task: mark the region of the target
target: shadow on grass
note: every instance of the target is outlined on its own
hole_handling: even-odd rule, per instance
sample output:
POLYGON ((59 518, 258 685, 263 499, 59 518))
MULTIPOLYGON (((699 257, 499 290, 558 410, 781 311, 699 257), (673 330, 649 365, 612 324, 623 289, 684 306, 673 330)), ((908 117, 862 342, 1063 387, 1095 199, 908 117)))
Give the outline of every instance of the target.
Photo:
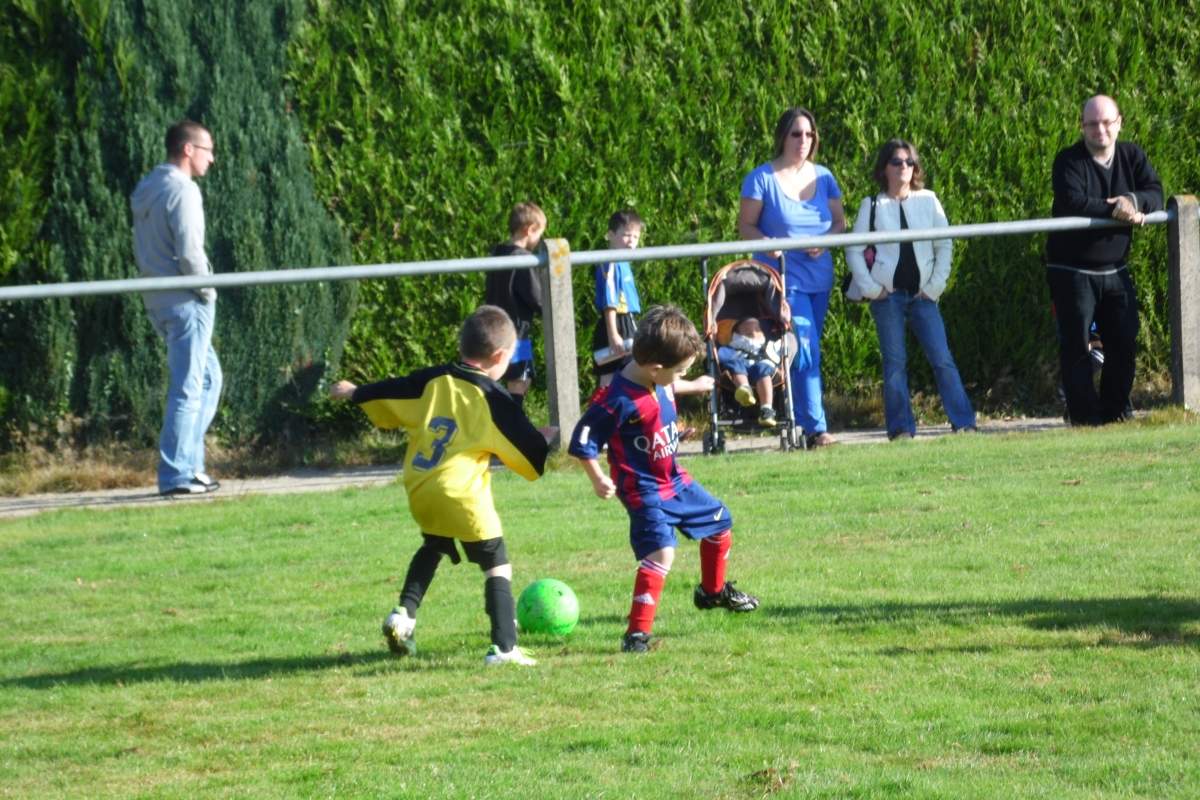
POLYGON ((342 653, 318 656, 286 658, 263 658, 240 662, 183 662, 153 666, 119 665, 83 668, 70 671, 39 674, 0 680, 0 686, 46 689, 64 685, 125 685, 161 681, 171 681, 183 684, 223 680, 251 680, 269 678, 296 673, 357 666, 375 665, 396 660, 390 653, 379 651, 357 654, 342 653))
MULTIPOLYGON (((1183 629, 1189 623, 1200 622, 1200 600, 1153 596, 1077 599, 1032 598, 997 602, 885 603, 866 605, 823 605, 762 608, 767 616, 810 620, 831 626, 854 627, 888 625, 928 625, 987 627, 998 619, 1014 621, 1040 631, 1095 630, 1097 637, 1094 646, 1125 646, 1143 648, 1167 646, 1200 647, 1200 631, 1183 629)), ((883 653, 894 655, 928 651, 917 648, 889 648, 883 653)))

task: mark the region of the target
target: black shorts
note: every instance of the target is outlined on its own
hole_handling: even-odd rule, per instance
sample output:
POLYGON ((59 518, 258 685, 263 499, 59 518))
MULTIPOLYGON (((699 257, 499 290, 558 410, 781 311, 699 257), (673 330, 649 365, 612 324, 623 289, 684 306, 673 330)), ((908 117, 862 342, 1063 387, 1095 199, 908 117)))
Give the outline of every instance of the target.
POLYGON ((456 546, 456 542, 460 543, 469 561, 480 566, 481 570, 487 571, 509 563, 507 556, 504 539, 500 537, 478 541, 463 541, 452 538, 423 533, 424 546, 434 549, 449 557, 453 564, 461 563, 461 559, 456 546))
MULTIPOLYGON (((616 317, 616 325, 620 336, 624 339, 632 339, 636 330, 636 320, 632 314, 624 314, 618 313, 616 317)), ((609 347, 607 327, 602 314, 594 330, 591 349, 593 353, 599 350, 609 347)), ((600 376, 618 372, 632 359, 631 354, 626 356, 598 366, 593 359, 593 370, 595 375, 600 376)))

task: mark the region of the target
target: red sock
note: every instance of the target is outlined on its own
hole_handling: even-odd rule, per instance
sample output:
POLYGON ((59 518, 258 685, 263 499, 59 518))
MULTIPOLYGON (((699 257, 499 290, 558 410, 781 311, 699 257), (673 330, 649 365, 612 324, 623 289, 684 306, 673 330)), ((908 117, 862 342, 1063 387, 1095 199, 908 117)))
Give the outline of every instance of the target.
POLYGON ((640 563, 636 574, 627 633, 638 632, 651 633, 657 608, 669 568, 644 558, 640 563))
POLYGON ((719 592, 725 585, 726 563, 732 540, 731 529, 720 534, 702 539, 700 543, 701 585, 706 593, 713 594, 719 592))

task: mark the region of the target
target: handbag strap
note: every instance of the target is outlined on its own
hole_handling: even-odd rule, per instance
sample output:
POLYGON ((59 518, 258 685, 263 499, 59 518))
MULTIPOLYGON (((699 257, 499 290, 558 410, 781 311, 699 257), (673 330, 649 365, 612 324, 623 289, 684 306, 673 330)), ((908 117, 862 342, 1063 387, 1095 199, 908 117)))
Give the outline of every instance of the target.
POLYGON ((874 232, 875 228, 875 218, 877 199, 877 195, 872 195, 871 200, 871 206, 869 220, 869 232, 874 232))

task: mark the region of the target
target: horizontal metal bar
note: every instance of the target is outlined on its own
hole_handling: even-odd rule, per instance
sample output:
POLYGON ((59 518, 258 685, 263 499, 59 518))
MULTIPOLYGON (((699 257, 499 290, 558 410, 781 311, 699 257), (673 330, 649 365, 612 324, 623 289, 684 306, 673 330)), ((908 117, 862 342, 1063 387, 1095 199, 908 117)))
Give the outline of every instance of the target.
POLYGON ((7 300, 102 295, 152 291, 196 289, 210 287, 219 289, 263 285, 276 285, 328 281, 350 280, 537 267, 545 262, 536 255, 527 255, 365 265, 271 270, 214 274, 205 276, 190 276, 120 279, 100 281, 45 284, 0 288, 0 300, 7 300))
MULTIPOLYGON (((209 287, 218 289, 313 282, 370 279, 539 267, 547 264, 543 254, 343 266, 269 270, 158 278, 141 278, 0 287, 0 301, 107 295, 138 292, 195 289, 209 287)), ((941 239, 961 239, 1097 228, 1119 227, 1125 224, 1113 220, 1082 217, 1059 218, 948 226, 941 228, 758 240, 742 240, 700 244, 647 247, 634 250, 601 250, 570 252, 571 265, 585 265, 619 261, 640 261, 744 254, 766 250, 791 250, 941 239)), ((1173 211, 1159 211, 1146 216, 1146 224, 1162 224, 1172 219, 1173 211)))
MULTIPOLYGON (((818 247, 828 249, 846 246, 929 240, 977 238, 1093 228, 1121 227, 1127 225, 1114 220, 1084 217, 1063 217, 1048 219, 976 224, 955 225, 939 228, 915 229, 903 231, 850 233, 793 238, 778 238, 689 245, 676 245, 640 248, 636 250, 602 250, 571 253, 571 262, 578 265, 624 261, 634 261, 726 255, 773 250, 794 250, 818 247)), ((1160 211, 1146 215, 1146 224, 1161 224, 1173 219, 1173 211, 1160 211)))

